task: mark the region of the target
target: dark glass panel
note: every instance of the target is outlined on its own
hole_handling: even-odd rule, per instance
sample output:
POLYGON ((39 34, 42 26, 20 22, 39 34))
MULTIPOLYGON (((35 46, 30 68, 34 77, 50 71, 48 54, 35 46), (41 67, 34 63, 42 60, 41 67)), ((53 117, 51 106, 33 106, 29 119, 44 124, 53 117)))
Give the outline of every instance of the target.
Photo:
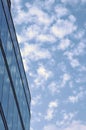
POLYGON ((1 36, 1 29, 2 17, 2 7, 1 0, 0 1, 0 38, 1 36))
POLYGON ((25 91, 27 96, 28 104, 30 104, 30 93, 28 87, 27 89, 28 85, 26 82, 26 77, 24 71, 23 64, 22 63, 22 59, 20 55, 19 47, 16 36, 15 30, 12 19, 10 11, 8 6, 7 5, 7 0, 3 0, 4 7, 7 19, 9 28, 11 33, 11 37, 14 45, 15 51, 16 49, 16 54, 19 65, 19 68, 21 72, 22 78, 24 78, 24 83, 25 91))
POLYGON ((9 79, 5 68, 5 73, 3 86, 2 99, 2 105, 5 116, 6 118, 7 116, 8 108, 9 94, 9 90, 10 84, 9 79))
POLYGON ((4 126, 1 115, 0 116, 0 130, 5 130, 4 126))
MULTIPOLYGON (((4 23, 4 25, 2 22, 2 33, 1 37, 2 35, 3 46, 5 51, 6 57, 8 64, 11 74, 12 80, 13 80, 13 84, 14 84, 17 97, 21 113, 23 120, 26 130, 29 130, 29 119, 30 113, 29 113, 27 104, 25 95, 24 90, 24 88, 23 87, 25 87, 25 90, 28 96, 27 95, 28 99, 28 103, 30 103, 30 98, 29 94, 30 94, 27 88, 26 89, 27 85, 26 80, 24 80, 24 86, 23 86, 21 76, 20 78, 20 74, 19 69, 17 64, 16 59, 14 52, 14 49, 15 47, 16 54, 20 69, 22 77, 25 79, 26 78, 24 72, 23 66, 22 64, 22 60, 20 54, 18 45, 16 37, 14 28, 10 13, 9 14, 9 10, 7 6, 6 0, 3 0, 5 12, 7 17, 9 27, 11 34, 11 38, 9 33, 8 35, 8 30, 6 20, 3 12, 3 19, 2 19, 4 23), (14 44, 14 48, 13 49, 13 45, 12 44, 14 44), (5 24, 6 26, 6 27, 4 26, 5 24), (6 35, 6 37, 4 36, 6 35), (5 37, 5 40, 4 38, 5 37), (13 43, 12 42, 13 40, 13 43)), ((10 122, 9 124, 9 128, 11 129, 10 124, 12 124, 13 121, 15 121, 14 119, 18 117, 12 118, 12 121, 11 123, 11 116, 12 117, 11 112, 10 114, 9 111, 8 110, 8 115, 9 114, 11 115, 9 116, 10 118, 8 121, 10 122)), ((17 121, 19 121, 18 127, 19 130, 20 130, 21 125, 19 125, 20 124, 20 120, 17 121)), ((10 96, 9 101, 12 95, 10 92, 10 96)), ((15 110, 11 108, 12 112, 13 111, 15 110)), ((12 96, 12 100, 9 102, 12 102, 13 98, 12 96)), ((9 107, 7 108, 9 109, 9 107)), ((19 119, 19 117, 17 118, 19 119)), ((13 102, 14 104, 14 101, 13 102)))
MULTIPOLYGON (((20 122, 19 115, 18 118, 18 130, 23 130, 20 122)), ((28 130, 29 130, 29 129, 28 128, 28 130)))
POLYGON ((9 34, 8 36, 7 45, 7 49, 6 54, 7 60, 10 70, 14 86, 15 86, 15 90, 17 97, 20 108, 20 109, 23 119, 25 125, 26 127, 26 123, 27 121, 25 120, 28 120, 29 123, 29 116, 28 118, 27 113, 29 113, 27 104, 26 100, 23 86, 19 71, 19 70, 15 57, 14 49, 12 43, 10 36, 9 34))
POLYGON ((15 102, 14 103, 14 109, 13 114, 14 112, 13 121, 13 129, 11 130, 18 130, 18 121, 20 121, 20 119, 18 119, 18 113, 17 108, 15 102))
POLYGON ((6 54, 7 60, 10 70, 12 77, 12 78, 15 83, 16 70, 16 60, 14 52, 14 48, 13 47, 11 38, 9 33, 8 33, 7 46, 6 54))
POLYGON ((8 34, 8 31, 6 19, 4 13, 4 11, 2 11, 2 22, 0 23, 1 25, 1 39, 3 46, 3 47, 6 52, 6 46, 8 34))
POLYGON ((22 83, 19 73, 18 69, 17 72, 16 83, 15 81, 16 85, 15 83, 16 89, 16 91, 19 103, 20 109, 22 116, 23 120, 26 130, 30 129, 29 128, 29 124, 28 126, 29 120, 29 114, 28 107, 26 101, 25 95, 23 89, 22 83), (27 122, 28 122, 28 123, 27 124, 27 122))
POLYGON ((10 86, 9 98, 8 109, 7 122, 9 130, 12 130, 13 128, 13 120, 14 112, 13 114, 14 108, 14 101, 13 94, 10 86))
POLYGON ((1 102, 2 92, 2 88, 4 76, 4 64, 2 55, 1 50, 0 48, 0 100, 1 102))

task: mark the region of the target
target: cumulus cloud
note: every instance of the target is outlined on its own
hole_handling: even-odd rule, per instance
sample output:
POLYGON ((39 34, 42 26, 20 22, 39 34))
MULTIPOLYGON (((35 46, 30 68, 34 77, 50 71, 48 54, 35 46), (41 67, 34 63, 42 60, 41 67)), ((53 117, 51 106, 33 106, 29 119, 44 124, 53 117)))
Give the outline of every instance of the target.
POLYGON ((48 88, 51 94, 54 95, 57 93, 61 92, 59 91, 57 83, 54 81, 53 81, 49 83, 51 84, 48 85, 48 88))
POLYGON ((73 122, 66 128, 62 130, 85 130, 86 129, 86 125, 76 121, 73 122))
POLYGON ((57 18, 60 18, 69 14, 69 10, 65 7, 61 5, 57 5, 56 7, 55 5, 55 11, 57 18))
POLYGON ((56 40, 56 38, 50 34, 39 34, 39 36, 37 36, 37 41, 42 42, 44 42, 49 43, 47 42, 51 43, 54 43, 56 40))
POLYGON ((63 3, 71 5, 75 5, 79 3, 81 0, 76 0, 72 1, 68 0, 61 0, 62 2, 63 3))
POLYGON ((32 106, 38 105, 41 104, 41 95, 36 95, 38 96, 33 97, 31 101, 32 106))
POLYGON ((82 4, 86 3, 86 0, 76 0, 72 1, 68 0, 61 0, 62 3, 67 4, 72 6, 76 6, 78 4, 82 4))
POLYGON ((73 122, 69 124, 66 128, 60 128, 58 127, 54 124, 50 124, 44 127, 43 130, 86 130, 86 124, 82 123, 78 121, 73 121, 73 122))
MULTIPOLYGON (((29 77, 27 77, 30 82, 30 86, 32 90, 31 93, 36 94, 38 94, 38 90, 41 90, 40 93, 47 95, 48 99, 45 99, 46 96, 41 99, 41 95, 39 95, 32 97, 32 123, 34 119, 34 124, 30 126, 34 129, 35 123, 36 124, 39 128, 39 129, 48 130, 46 129, 53 130, 77 130, 80 128, 81 130, 85 130, 86 129, 86 125, 80 122, 73 122, 74 118, 76 114, 74 110, 74 112, 68 112, 69 110, 61 114, 63 108, 66 109, 68 108, 68 105, 73 103, 74 104, 70 106, 76 105, 79 101, 83 99, 83 95, 85 95, 82 91, 69 95, 70 94, 69 90, 73 91, 74 87, 73 86, 78 86, 79 84, 83 86, 84 82, 85 78, 83 78, 84 80, 80 80, 80 78, 84 77, 85 71, 86 73, 85 61, 83 56, 86 54, 85 49, 86 51, 85 31, 86 30, 82 28, 81 20, 77 19, 81 15, 78 11, 78 10, 82 3, 85 4, 86 0, 59 0, 41 0, 29 1, 25 0, 25 4, 23 0, 14 0, 12 7, 13 14, 16 27, 17 31, 17 36, 20 43, 21 51, 22 56, 26 72, 28 73, 29 77), (46 110, 44 110, 45 108, 41 109, 42 113, 34 111, 37 110, 39 106, 42 102, 40 101, 47 102, 47 100, 51 100, 46 110), (65 89, 69 92, 66 96, 64 95, 64 91, 60 91, 65 89), (67 103, 68 104, 63 103, 62 99, 64 100, 67 95, 67 103), (51 124, 47 125, 46 122, 48 123, 52 121, 57 125, 51 124), (75 7, 76 5, 80 5, 76 7, 78 8, 69 8, 70 6, 75 7), (78 76, 76 79, 75 73, 76 75, 78 71, 78 76), (57 112, 58 110, 59 116, 56 116, 57 112), (59 110, 60 103, 64 104, 61 104, 61 108, 59 110), (38 122, 39 123, 40 121, 40 126, 36 123, 38 122), (45 125, 43 129, 43 127, 44 123, 45 125), (82 74, 82 71, 83 71, 84 74, 82 74), (73 75, 75 76, 73 79, 73 75), (48 94, 47 92, 46 90, 48 90, 48 94), (71 85, 71 88, 67 88, 70 87, 71 85), (80 76, 81 73, 82 75, 80 76), (52 99, 54 98, 55 100, 52 99), (59 98, 58 100, 56 99, 59 98)), ((77 89, 78 87, 76 89, 76 91, 78 91, 77 89)), ((35 126, 35 129, 39 130, 37 129, 35 126)), ((84 22, 83 25, 84 27, 84 22)))
POLYGON ((61 82, 61 86, 59 87, 64 87, 69 80, 70 82, 71 77, 70 74, 66 73, 65 72, 61 78, 62 79, 61 82))
POLYGON ((54 118, 55 110, 58 106, 58 101, 56 99, 55 101, 51 101, 48 106, 47 113, 45 117, 45 119, 49 121, 53 119, 54 118))
POLYGON ((61 40, 59 45, 58 46, 59 51, 60 50, 64 50, 68 48, 69 47, 71 43, 69 39, 65 38, 67 39, 63 39, 61 40))
POLYGON ((79 40, 80 40, 84 37, 85 33, 85 30, 81 29, 83 30, 79 30, 75 33, 74 37, 79 40))
POLYGON ((33 60, 31 59, 35 60, 46 59, 50 59, 51 58, 51 54, 50 53, 47 49, 43 48, 40 47, 42 46, 35 44, 31 44, 25 43, 23 48, 21 49, 22 57, 24 58, 28 57, 26 58, 33 60))
POLYGON ((62 127, 67 127, 69 124, 70 126, 71 120, 72 122, 76 114, 76 112, 67 112, 63 111, 61 114, 62 114, 62 119, 61 120, 56 122, 56 125, 59 127, 64 126, 62 127))
POLYGON ((85 54, 86 44, 85 46, 85 41, 82 41, 78 43, 76 47, 76 48, 70 50, 72 51, 67 51, 64 53, 65 57, 66 55, 69 61, 70 61, 70 65, 74 68, 81 66, 80 65, 79 59, 78 56, 81 56, 85 54))
POLYGON ((74 104, 75 103, 79 102, 79 100, 83 99, 83 98, 86 93, 85 91, 81 91, 75 95, 71 96, 69 96, 68 101, 69 102, 74 104))
POLYGON ((38 87, 39 88, 40 86, 43 91, 45 89, 45 85, 48 80, 51 79, 52 75, 53 77, 53 72, 45 67, 44 65, 39 65, 37 69, 37 73, 35 74, 34 83, 36 87, 34 88, 38 87))
POLYGON ((69 62, 72 67, 74 68, 80 66, 80 64, 77 58, 74 58, 74 56, 73 52, 68 52, 68 51, 64 53, 65 57, 66 55, 67 57, 70 62, 69 62))
POLYGON ((51 31, 54 36, 58 38, 63 38, 68 35, 69 35, 74 32, 77 28, 77 26, 72 22, 74 21, 72 21, 69 19, 70 20, 66 19, 67 20, 62 19, 58 19, 56 23, 57 24, 55 24, 51 27, 51 31))
POLYGON ((82 42, 79 42, 78 46, 76 46, 78 47, 73 50, 73 54, 76 56, 83 55, 85 53, 86 45, 84 41, 80 41, 82 42))
POLYGON ((37 72, 40 77, 45 77, 43 78, 48 79, 52 73, 51 74, 51 70, 50 72, 49 70, 44 68, 44 66, 39 66, 38 70, 37 71, 37 72))
POLYGON ((43 130, 57 130, 57 127, 55 125, 51 124, 46 126, 45 126, 43 130))

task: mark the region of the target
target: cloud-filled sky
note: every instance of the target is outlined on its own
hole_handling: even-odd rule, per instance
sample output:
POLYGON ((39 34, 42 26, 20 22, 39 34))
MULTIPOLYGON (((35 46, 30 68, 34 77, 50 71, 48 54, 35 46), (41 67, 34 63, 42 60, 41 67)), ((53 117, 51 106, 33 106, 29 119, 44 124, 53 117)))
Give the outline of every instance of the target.
POLYGON ((12 0, 12 13, 15 26, 20 47, 26 73, 30 89, 32 98, 31 105, 31 126, 30 130, 86 130, 86 0, 12 0))

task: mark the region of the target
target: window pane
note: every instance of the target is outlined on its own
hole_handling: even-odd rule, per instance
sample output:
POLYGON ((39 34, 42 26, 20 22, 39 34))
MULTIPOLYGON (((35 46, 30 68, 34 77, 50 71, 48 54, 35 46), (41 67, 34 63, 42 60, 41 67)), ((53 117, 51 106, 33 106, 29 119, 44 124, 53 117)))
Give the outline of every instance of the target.
POLYGON ((2 105, 5 116, 6 118, 7 116, 8 105, 9 93, 9 79, 5 68, 5 73, 3 87, 3 88, 2 92, 3 90, 2 95, 2 105))
POLYGON ((3 46, 3 47, 6 52, 6 45, 7 41, 8 33, 7 23, 5 17, 4 12, 2 12, 2 22, 0 23, 1 25, 1 39, 3 46))
POLYGON ((2 55, 1 50, 0 48, 0 100, 1 102, 2 92, 2 87, 4 76, 4 64, 2 55))
POLYGON ((21 125, 19 115, 18 118, 18 130, 23 130, 21 125))
MULTIPOLYGON (((12 130, 18 130, 18 111, 17 110, 16 104, 14 104, 14 111, 13 112, 14 113, 14 116, 13 116, 13 129, 12 130)), ((21 120, 19 119, 19 121, 21 120)), ((15 102, 14 102, 15 103, 15 102)))
POLYGON ((14 107, 14 103, 13 94, 11 89, 10 87, 9 98, 8 108, 8 112, 7 121, 9 130, 12 130, 13 128, 13 123, 12 125, 13 121, 13 117, 14 115, 13 111, 14 107))
POLYGON ((1 0, 0 1, 0 36, 1 34, 1 28, 2 16, 2 7, 1 0))
POLYGON ((0 116, 0 130, 5 130, 4 126, 1 115, 0 116))

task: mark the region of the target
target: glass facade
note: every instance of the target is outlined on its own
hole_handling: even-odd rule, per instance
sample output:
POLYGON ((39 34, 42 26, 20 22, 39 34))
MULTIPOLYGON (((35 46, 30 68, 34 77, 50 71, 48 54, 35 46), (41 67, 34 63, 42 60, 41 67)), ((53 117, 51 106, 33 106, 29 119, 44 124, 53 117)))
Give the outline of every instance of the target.
POLYGON ((30 128, 30 102, 31 98, 29 89, 25 73, 22 60, 20 53, 19 46, 17 40, 14 26, 13 21, 11 16, 10 7, 10 0, 0 0, 0 129, 3 130, 29 130, 30 128))

